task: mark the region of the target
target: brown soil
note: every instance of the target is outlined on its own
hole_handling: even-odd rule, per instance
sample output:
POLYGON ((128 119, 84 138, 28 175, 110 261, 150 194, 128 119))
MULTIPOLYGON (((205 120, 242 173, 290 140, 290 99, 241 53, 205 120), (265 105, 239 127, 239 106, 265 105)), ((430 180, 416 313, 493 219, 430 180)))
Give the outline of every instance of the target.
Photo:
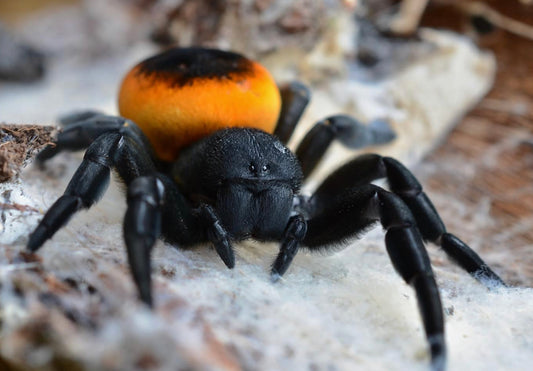
POLYGON ((52 143, 56 132, 56 128, 49 126, 23 125, 16 125, 0 124, 0 182, 4 182, 10 180, 18 174, 22 168, 31 158, 36 153, 47 145, 52 143))

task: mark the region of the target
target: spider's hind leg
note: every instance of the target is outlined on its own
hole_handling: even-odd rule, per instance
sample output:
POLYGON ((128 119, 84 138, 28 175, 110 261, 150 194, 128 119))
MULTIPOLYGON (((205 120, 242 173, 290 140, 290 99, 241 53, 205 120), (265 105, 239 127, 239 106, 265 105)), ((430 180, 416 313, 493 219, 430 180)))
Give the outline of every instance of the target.
POLYGON ((92 110, 83 110, 81 111, 77 111, 73 112, 63 115, 61 115, 58 119, 59 124, 63 127, 67 127, 70 125, 85 121, 91 118, 98 116, 105 116, 105 114, 100 111, 92 110))
POLYGON ((281 110, 274 134, 282 143, 287 144, 289 141, 303 113, 309 102, 311 93, 307 87, 302 83, 296 81, 279 87, 282 101, 281 110))
POLYGON ((365 124, 352 117, 345 115, 334 115, 318 122, 306 135, 298 146, 296 151, 296 155, 302 167, 304 177, 307 177, 314 170, 333 141, 337 140, 345 146, 352 149, 358 149, 374 145, 380 145, 388 143, 395 139, 396 135, 387 121, 378 119, 365 124))
MULTIPOLYGON (((373 145, 379 145, 389 143, 397 137, 387 121, 378 119, 365 124, 347 115, 334 115, 317 122, 305 136, 297 147, 296 154, 302 167, 304 177, 308 176, 314 169, 323 157, 333 140, 337 140, 348 148, 357 149, 373 145)), ((282 105, 280 114, 274 134, 282 143, 287 144, 291 138, 304 111, 310 100, 311 92, 303 83, 295 82, 279 87, 282 99, 282 105)))
POLYGON ((130 126, 130 131, 136 136, 139 141, 145 140, 142 135, 136 134, 135 131, 141 131, 132 122, 121 117, 105 115, 95 111, 82 111, 59 118, 60 123, 64 128, 58 135, 55 143, 47 147, 37 155, 37 161, 41 164, 63 151, 74 151, 83 150, 89 147, 93 141, 101 135, 108 132, 118 131, 122 128, 130 126))

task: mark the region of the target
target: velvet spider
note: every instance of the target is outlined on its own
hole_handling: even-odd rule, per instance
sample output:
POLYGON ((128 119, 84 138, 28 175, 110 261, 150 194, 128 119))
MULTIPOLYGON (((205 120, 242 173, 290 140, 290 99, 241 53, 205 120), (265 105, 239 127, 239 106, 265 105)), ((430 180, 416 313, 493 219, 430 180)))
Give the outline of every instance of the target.
POLYGON ((506 285, 470 247, 447 231, 436 210, 411 172, 396 160, 375 154, 366 154, 351 160, 328 176, 309 197, 300 193, 301 184, 313 170, 334 139, 352 148, 389 142, 395 135, 382 121, 366 126, 345 115, 331 116, 317 123, 307 134, 293 154, 286 146, 309 100, 309 92, 304 85, 296 82, 280 88, 262 66, 237 54, 213 49, 187 48, 169 50, 139 63, 125 76, 119 95, 120 118, 88 111, 63 118, 65 129, 58 137, 56 145, 41 152, 38 158, 41 162, 64 150, 87 149, 83 161, 61 197, 54 203, 30 237, 27 248, 35 252, 78 210, 89 207, 98 200, 108 184, 111 169, 115 170, 127 187, 127 208, 123 229, 129 264, 142 301, 152 306, 150 262, 150 250, 158 237, 178 247, 210 242, 226 266, 233 269, 235 261, 232 243, 248 239, 280 242, 280 249, 270 271, 274 281, 286 272, 300 247, 312 250, 327 249, 355 237, 379 221, 386 231, 386 249, 397 272, 415 290, 431 354, 433 369, 444 369, 446 353, 443 312, 438 289, 424 242, 432 242, 438 245, 459 265, 482 283, 506 285), (390 192, 371 183, 381 177, 387 180, 390 192))

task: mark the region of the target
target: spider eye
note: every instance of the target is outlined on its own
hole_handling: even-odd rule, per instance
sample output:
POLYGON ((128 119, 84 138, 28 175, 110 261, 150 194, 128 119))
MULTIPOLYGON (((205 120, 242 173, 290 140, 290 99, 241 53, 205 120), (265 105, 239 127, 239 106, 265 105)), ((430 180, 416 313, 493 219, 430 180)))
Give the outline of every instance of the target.
POLYGON ((256 166, 254 164, 250 164, 249 167, 250 172, 255 173, 256 171, 256 166))
POLYGON ((262 171, 265 172, 267 172, 270 168, 270 166, 268 165, 263 165, 262 167, 262 171))

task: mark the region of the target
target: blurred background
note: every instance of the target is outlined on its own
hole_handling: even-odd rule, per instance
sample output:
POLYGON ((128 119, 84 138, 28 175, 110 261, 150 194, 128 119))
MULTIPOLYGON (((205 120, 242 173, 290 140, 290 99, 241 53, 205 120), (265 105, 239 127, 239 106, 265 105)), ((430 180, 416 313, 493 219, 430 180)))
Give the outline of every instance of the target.
MULTIPOLYGON (((112 188, 102 202, 51 243, 42 259, 17 269, 17 258, 37 220, 63 190, 82 155, 67 154, 43 171, 32 166, 19 170, 38 146, 46 144, 53 130, 24 132, 20 141, 10 124, 55 127, 58 116, 77 110, 98 109, 116 115, 116 91, 125 72, 142 59, 168 47, 198 45, 234 50, 264 63, 280 83, 298 79, 312 86, 313 99, 294 138, 298 140, 315 121, 335 113, 348 113, 366 122, 377 118, 387 120, 399 136, 390 146, 368 149, 399 158, 411 167, 444 218, 449 230, 466 240, 511 285, 524 288, 533 287, 533 104, 533 0, 379 0, 373 1, 351 0, 0 0, 0 167, 9 181, 0 185, 0 244, 2 248, 0 278, 0 370, 136 369, 156 371, 178 362, 183 369, 278 369, 282 366, 303 369, 315 361, 316 369, 424 369, 424 343, 402 339, 409 326, 419 325, 415 309, 363 294, 374 289, 347 283, 349 278, 374 278, 385 298, 399 291, 413 303, 409 290, 391 270, 382 247, 382 236, 371 237, 372 245, 324 263, 321 257, 303 257, 294 264, 294 284, 276 293, 263 286, 265 265, 256 249, 238 252, 241 259, 259 268, 246 268, 230 281, 209 253, 167 252, 161 242, 154 263, 155 282, 163 304, 160 312, 152 316, 136 306, 119 236, 123 209, 121 190, 112 188), (270 349, 265 345, 276 341, 268 326, 282 327, 303 317, 288 310, 282 324, 269 317, 290 297, 307 316, 304 325, 324 333, 324 342, 315 344, 317 350, 334 345, 326 355, 301 350, 318 341, 300 329, 287 329, 292 340, 270 349), (352 306, 354 299, 365 316, 358 325, 378 326, 376 343, 345 334, 343 328, 327 336, 329 323, 305 307, 307 301, 332 315, 328 319, 342 328, 350 321, 343 308, 352 306), (353 273, 346 267, 335 271, 334 266, 367 259, 378 271, 353 273), (244 287, 273 297, 271 304, 246 292, 248 302, 235 293, 244 287), (375 306, 400 311, 378 319, 371 317, 375 306), (394 321, 408 311, 414 318, 404 329, 394 321), (236 295, 249 315, 245 320, 232 298, 236 295), (204 291, 180 282, 193 276, 204 291), (82 250, 77 256, 65 258, 64 251, 74 247, 82 250), (179 311, 191 314, 189 320, 177 320, 179 311), (227 323, 226 318, 238 318, 242 326, 227 323), (24 161, 12 160, 15 147, 24 161), (338 299, 359 291, 363 297, 338 299), (389 348, 399 349, 400 355, 386 353, 389 348), (215 295, 210 289, 227 294, 223 297, 215 295), (260 315, 265 327, 255 324, 260 315), (313 293, 316 278, 322 279, 313 293), (187 340, 175 334, 184 331, 187 340), (335 292, 329 284, 343 288, 335 292), (149 341, 158 346, 143 347, 149 341)), ((518 320, 509 330, 493 318, 507 309, 503 301, 485 302, 467 278, 439 252, 430 252, 439 277, 452 333, 467 317, 475 330, 468 333, 474 343, 466 347, 458 334, 451 343, 451 369, 481 369, 490 363, 495 369, 505 369, 505 362, 512 362, 513 369, 527 369, 533 344, 526 334, 533 325, 531 315, 513 313, 518 320), (487 315, 509 344, 484 361, 471 358, 482 340, 496 348, 498 336, 482 335, 487 325, 474 320, 487 315), (503 354, 514 347, 517 354, 503 354)), ((314 183, 354 153, 336 145, 315 175, 314 183)), ((515 297, 506 296, 507 304, 533 314, 530 290, 515 297)))

